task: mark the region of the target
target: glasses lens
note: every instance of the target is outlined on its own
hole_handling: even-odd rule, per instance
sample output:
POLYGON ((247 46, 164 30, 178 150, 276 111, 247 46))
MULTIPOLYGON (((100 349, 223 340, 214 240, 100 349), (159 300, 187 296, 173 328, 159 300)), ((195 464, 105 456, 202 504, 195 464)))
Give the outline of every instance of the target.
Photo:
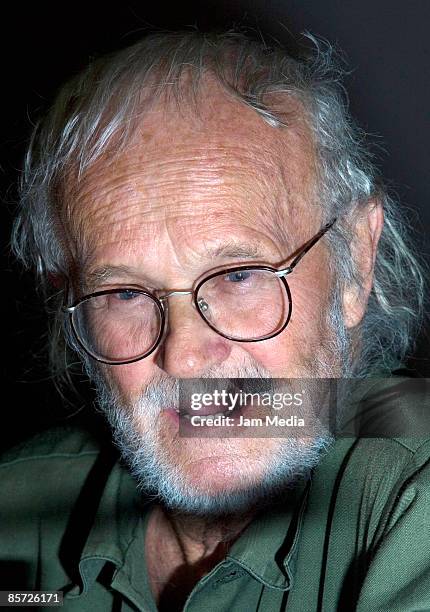
POLYGON ((82 345, 93 357, 113 363, 135 359, 151 351, 158 339, 161 328, 161 313, 155 300, 139 291, 124 290, 106 294, 98 295, 87 299, 76 307, 72 315, 72 320, 75 331, 82 345))
POLYGON ((204 282, 198 290, 197 303, 202 316, 216 329, 223 334, 233 339, 240 340, 257 340, 272 335, 282 328, 288 319, 290 311, 290 303, 289 296, 282 281, 273 273, 268 271, 248 269, 242 269, 235 271, 223 271, 204 282))

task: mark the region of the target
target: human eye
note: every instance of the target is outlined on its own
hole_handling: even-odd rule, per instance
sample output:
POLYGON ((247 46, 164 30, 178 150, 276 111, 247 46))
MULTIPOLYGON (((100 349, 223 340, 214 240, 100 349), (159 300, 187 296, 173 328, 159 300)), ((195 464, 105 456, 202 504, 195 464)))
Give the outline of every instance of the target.
POLYGON ((229 273, 224 276, 224 280, 228 281, 226 282, 240 283, 251 279, 252 275, 252 271, 242 270, 241 271, 237 271, 229 273))
POLYGON ((140 293, 137 291, 129 289, 125 289, 114 294, 118 300, 123 301, 129 301, 137 299, 139 297, 140 293))
POLYGON ((107 304, 108 308, 117 310, 130 312, 132 310, 140 309, 152 301, 150 297, 140 290, 131 288, 119 288, 118 290, 111 293, 107 296, 108 299, 107 304))
POLYGON ((129 312, 132 309, 138 308, 143 304, 145 304, 151 299, 137 289, 125 288, 117 288, 119 289, 97 295, 91 299, 91 306, 94 308, 102 308, 114 311, 125 311, 129 312))

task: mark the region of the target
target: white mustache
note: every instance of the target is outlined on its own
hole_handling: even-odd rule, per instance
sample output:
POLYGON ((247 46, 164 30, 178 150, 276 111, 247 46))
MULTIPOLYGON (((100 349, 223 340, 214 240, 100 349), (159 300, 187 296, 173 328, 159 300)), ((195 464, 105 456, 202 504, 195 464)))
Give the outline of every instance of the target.
MULTIPOLYGON (((179 407, 179 394, 180 384, 185 379, 180 379, 169 376, 165 374, 160 374, 149 381, 143 389, 136 403, 136 407, 147 410, 149 409, 154 413, 158 413, 167 408, 179 407)), ((210 379, 219 379, 228 381, 230 379, 244 379, 240 386, 244 392, 247 392, 247 386, 246 379, 253 379, 270 380, 272 377, 270 372, 258 364, 246 364, 227 369, 226 367, 220 368, 211 367, 198 377, 199 383, 199 390, 203 389, 204 385, 204 380, 208 382, 207 387, 208 391, 212 391, 214 386, 210 384, 210 379)), ((249 392, 255 392, 255 383, 253 387, 249 387, 249 392)))

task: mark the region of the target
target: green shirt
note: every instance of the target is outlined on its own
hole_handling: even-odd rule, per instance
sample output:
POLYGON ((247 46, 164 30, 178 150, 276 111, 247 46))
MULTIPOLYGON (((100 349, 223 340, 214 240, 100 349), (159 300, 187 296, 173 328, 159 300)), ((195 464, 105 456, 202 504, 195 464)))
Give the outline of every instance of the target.
MULTIPOLYGON (((186 612, 218 611, 305 612, 343 610, 364 612, 430 610, 430 439, 374 439, 340 438, 322 460, 309 481, 289 491, 283 505, 259 515, 235 542, 227 556, 196 584, 185 605, 186 612)), ((88 432, 70 427, 53 429, 6 453, 0 465, 0 589, 62 590, 65 594, 63 610, 81 612, 154 611, 156 607, 149 588, 144 555, 145 530, 152 501, 143 499, 126 469, 120 465, 113 447, 97 444, 88 432)))

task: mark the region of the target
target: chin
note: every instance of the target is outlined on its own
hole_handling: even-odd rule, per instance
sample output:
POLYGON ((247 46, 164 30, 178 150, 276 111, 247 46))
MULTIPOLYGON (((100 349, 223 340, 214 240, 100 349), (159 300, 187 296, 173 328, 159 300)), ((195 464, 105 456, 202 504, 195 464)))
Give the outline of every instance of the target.
POLYGON ((172 405, 173 397, 168 386, 165 395, 160 395, 158 388, 154 384, 154 397, 148 392, 141 400, 126 405, 122 403, 105 386, 99 385, 99 403, 111 426, 114 440, 124 461, 142 493, 156 499, 163 505, 176 511, 198 515, 219 515, 243 512, 264 504, 280 495, 299 479, 307 477, 311 469, 319 463, 321 456, 331 445, 332 439, 328 432, 315 432, 315 436, 304 439, 293 437, 264 438, 258 437, 250 438, 242 437, 214 438, 180 437, 178 425, 174 418, 167 418, 162 407, 172 405))
POLYGON ((330 446, 330 436, 322 436, 305 442, 297 438, 279 439, 222 439, 174 438, 145 433, 129 423, 126 427, 123 422, 123 427, 115 430, 114 435, 122 456, 142 493, 154 497, 164 506, 174 511, 199 516, 219 516, 248 511, 271 503, 299 479, 304 478, 319 461, 323 452, 330 446))

